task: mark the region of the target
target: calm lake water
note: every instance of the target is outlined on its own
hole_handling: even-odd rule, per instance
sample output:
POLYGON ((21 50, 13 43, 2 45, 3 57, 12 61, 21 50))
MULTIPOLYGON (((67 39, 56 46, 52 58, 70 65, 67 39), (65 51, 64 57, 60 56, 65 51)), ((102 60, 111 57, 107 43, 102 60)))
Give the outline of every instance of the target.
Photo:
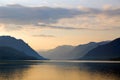
POLYGON ((102 61, 1 61, 0 64, 0 80, 120 80, 120 62, 116 62, 104 61, 100 62, 102 61))

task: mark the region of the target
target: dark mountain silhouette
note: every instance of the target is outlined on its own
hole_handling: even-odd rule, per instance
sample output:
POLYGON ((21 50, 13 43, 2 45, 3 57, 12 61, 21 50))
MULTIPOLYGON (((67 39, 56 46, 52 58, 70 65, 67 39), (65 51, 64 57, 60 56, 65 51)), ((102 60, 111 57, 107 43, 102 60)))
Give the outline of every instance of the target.
POLYGON ((8 47, 0 47, 0 60, 26 60, 37 59, 34 57, 26 55, 24 52, 21 52, 12 48, 8 47))
POLYGON ((0 36, 0 60, 26 60, 41 59, 45 59, 38 54, 27 44, 22 40, 20 39, 15 39, 14 37, 6 36, 0 36))
POLYGON ((115 60, 116 58, 116 60, 120 59, 120 38, 118 38, 116 39, 111 42, 107 44, 101 45, 88 52, 83 58, 79 58, 82 59, 95 60, 115 60))

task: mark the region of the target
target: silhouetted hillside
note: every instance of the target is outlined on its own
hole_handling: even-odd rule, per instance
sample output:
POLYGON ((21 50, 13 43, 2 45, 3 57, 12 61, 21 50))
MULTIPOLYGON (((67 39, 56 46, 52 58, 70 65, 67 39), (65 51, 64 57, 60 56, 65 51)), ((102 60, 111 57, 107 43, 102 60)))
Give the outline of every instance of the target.
POLYGON ((0 39, 0 60, 10 60, 8 59, 12 60, 10 59, 14 60, 18 60, 21 59, 19 60, 28 59, 28 60, 31 59, 29 60, 36 59, 45 59, 38 54, 27 44, 22 40, 20 39, 15 39, 14 37, 6 36, 1 36, 0 39))
POLYGON ((70 53, 71 57, 70 55, 71 59, 77 59, 83 57, 85 55, 91 50, 97 47, 97 46, 105 44, 109 42, 110 41, 105 41, 101 42, 92 42, 85 44, 76 46, 70 53))
POLYGON ((23 52, 21 52, 12 48, 8 47, 0 47, 0 60, 33 60, 37 58, 30 56, 27 55, 23 52))
POLYGON ((109 43, 104 45, 101 45, 88 52, 83 58, 79 58, 82 59, 86 59, 90 60, 88 59, 93 60, 108 60, 115 59, 119 59, 120 55, 120 38, 118 38, 109 43))

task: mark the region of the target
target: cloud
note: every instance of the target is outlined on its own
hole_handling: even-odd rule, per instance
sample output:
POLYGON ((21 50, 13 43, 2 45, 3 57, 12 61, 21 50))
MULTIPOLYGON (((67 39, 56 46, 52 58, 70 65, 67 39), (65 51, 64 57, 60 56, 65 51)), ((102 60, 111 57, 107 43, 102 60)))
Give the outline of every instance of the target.
MULTIPOLYGON (((52 25, 52 29, 53 28, 57 28, 54 26, 65 27, 66 30, 97 30, 95 31, 101 30, 99 31, 104 30, 114 30, 112 29, 116 27, 114 26, 119 26, 120 28, 119 24, 120 26, 120 18, 119 17, 115 17, 111 16, 111 17, 105 15, 99 14, 100 15, 95 15, 91 14, 93 15, 82 16, 78 16, 73 18, 66 19, 68 18, 64 19, 60 19, 57 23, 51 24, 52 25), (70 29, 66 29, 68 28, 72 28, 70 29), (66 27, 67 25, 67 28, 66 27)), ((47 28, 49 26, 50 28, 51 26, 47 25, 47 28)), ((42 26, 41 24, 40 28, 42 26)))
POLYGON ((38 35, 31 35, 34 37, 49 37, 54 38, 56 36, 52 35, 47 35, 42 34, 38 35))
POLYGON ((4 25, 5 30, 8 31, 14 31, 21 30, 23 28, 22 25, 18 25, 10 24, 6 24, 8 25, 4 25))
POLYGON ((81 26, 84 25, 82 24, 83 25, 78 25, 82 27, 81 28, 77 27, 73 27, 63 26, 56 25, 42 24, 37 24, 35 25, 39 28, 48 28, 53 29, 66 30, 84 30, 97 31, 107 31, 115 29, 113 30, 118 29, 120 29, 120 27, 118 25, 117 27, 113 26, 115 27, 111 26, 105 28, 103 27, 96 27, 97 25, 97 23, 95 27, 95 24, 93 28, 92 26, 94 25, 89 25, 89 27, 85 26, 81 26))
POLYGON ((11 8, 16 7, 14 8, 19 8, 23 7, 24 9, 25 6, 18 4, 8 4, 5 6, 11 8))
MULTIPOLYGON (((76 30, 81 29, 79 28, 69 27, 61 26, 57 26, 46 24, 37 24, 35 25, 41 28, 48 28, 57 29, 61 29, 72 30, 76 30)), ((84 29, 84 28, 80 28, 82 29, 84 29)))
POLYGON ((112 9, 112 6, 108 4, 107 4, 103 6, 103 10, 108 10, 112 9))
POLYGON ((80 11, 72 9, 58 8, 42 7, 27 7, 15 4, 16 5, 1 6, 0 9, 0 22, 4 23, 13 24, 11 23, 17 24, 21 24, 19 25, 26 24, 34 24, 39 22, 50 23, 56 22, 58 20, 62 18, 68 18, 73 17, 79 14, 80 12, 80 11))
POLYGON ((34 27, 41 28, 43 29, 44 28, 58 29, 63 30, 61 29, 68 30, 108 30, 112 29, 116 26, 119 26, 120 24, 120 8, 115 8, 117 9, 110 8, 110 6, 109 5, 105 5, 104 8, 103 10, 96 9, 91 8, 87 8, 79 6, 79 10, 78 8, 74 9, 74 8, 69 9, 65 8, 60 8, 42 7, 28 7, 17 4, 12 4, 14 5, 0 6, 0 23, 3 24, 8 25, 4 27, 8 30, 17 30, 21 29, 27 25, 28 28, 30 24, 31 25, 34 27), (105 9, 106 7, 106 10, 104 10, 105 9), (43 24, 40 24, 41 23, 43 24))
POLYGON ((89 14, 93 13, 91 14, 96 14, 101 13, 101 10, 94 9, 90 8, 75 9, 59 8, 43 7, 27 7, 17 4, 12 4, 14 5, 0 6, 0 22, 4 23, 13 24, 13 23, 19 25, 17 24, 22 25, 31 24, 35 24, 39 22, 48 23, 54 23, 61 19, 66 18, 71 18, 81 15, 89 14))

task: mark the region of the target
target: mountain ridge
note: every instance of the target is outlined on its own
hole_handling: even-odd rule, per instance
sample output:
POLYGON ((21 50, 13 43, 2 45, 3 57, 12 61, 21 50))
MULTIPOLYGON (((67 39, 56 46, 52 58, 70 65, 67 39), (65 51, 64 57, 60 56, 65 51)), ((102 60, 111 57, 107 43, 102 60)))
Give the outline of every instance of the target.
MULTIPOLYGON (((21 39, 17 39, 13 37, 9 36, 0 36, 0 47, 4 47, 11 48, 18 51, 19 52, 24 53, 24 55, 28 55, 29 58, 31 56, 36 58, 37 59, 46 59, 41 56, 36 52, 26 43, 21 39)), ((0 53, 0 54, 4 54, 2 53, 0 53)), ((6 50, 8 49, 3 49, 6 50)), ((11 49, 10 51, 12 52, 11 49)), ((4 51, 3 50, 3 52, 4 52, 4 51)), ((13 50, 13 52, 14 52, 14 51, 13 50)), ((9 52, 8 53, 9 55, 9 52)), ((12 55, 11 54, 11 56, 12 56, 12 55)))
POLYGON ((82 58, 79 59, 83 59, 86 60, 84 59, 91 60, 107 60, 116 59, 120 57, 120 38, 116 38, 118 39, 115 39, 109 43, 102 45, 99 46, 90 51, 82 58))
POLYGON ((40 53, 43 53, 41 55, 47 58, 52 59, 54 59, 57 60, 55 59, 64 60, 62 59, 67 60, 72 60, 70 59, 75 60, 76 60, 81 57, 85 55, 86 53, 99 45, 102 45, 107 43, 110 41, 104 41, 100 42, 90 42, 86 44, 81 44, 77 46, 65 45, 56 47, 56 48, 46 51, 40 53))

